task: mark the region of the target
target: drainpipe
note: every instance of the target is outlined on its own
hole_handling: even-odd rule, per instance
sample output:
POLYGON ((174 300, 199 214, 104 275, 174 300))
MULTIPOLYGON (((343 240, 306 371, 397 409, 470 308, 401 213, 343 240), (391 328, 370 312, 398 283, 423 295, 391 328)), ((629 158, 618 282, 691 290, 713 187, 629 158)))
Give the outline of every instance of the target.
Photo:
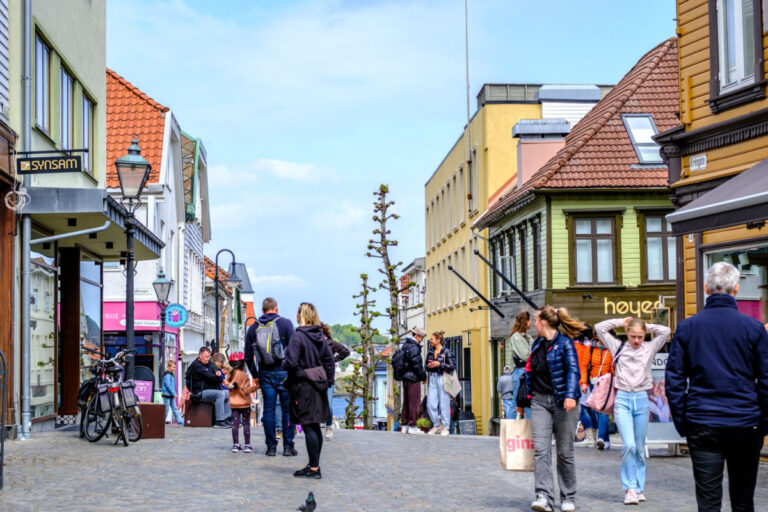
MULTIPOLYGON (((30 256, 31 219, 29 215, 22 214, 21 239, 21 281, 21 301, 20 305, 21 313, 21 394, 22 404, 21 420, 22 428, 18 438, 24 440, 29 439, 31 430, 30 372, 31 368, 30 293, 30 256)), ((33 35, 32 22, 32 0, 23 0, 23 27, 22 32, 23 54, 22 87, 22 131, 23 151, 31 151, 31 104, 32 100, 31 87, 32 54, 31 41, 33 35)))

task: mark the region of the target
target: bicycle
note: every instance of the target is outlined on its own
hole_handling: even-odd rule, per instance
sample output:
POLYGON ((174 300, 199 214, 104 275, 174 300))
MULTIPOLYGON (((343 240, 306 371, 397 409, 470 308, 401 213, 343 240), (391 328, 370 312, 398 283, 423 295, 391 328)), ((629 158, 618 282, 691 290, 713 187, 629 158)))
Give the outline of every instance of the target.
MULTIPOLYGON (((115 444, 122 440, 126 447, 129 442, 136 442, 141 438, 142 432, 141 414, 133 390, 133 381, 122 381, 125 356, 132 351, 121 350, 112 358, 98 360, 90 370, 95 376, 85 390, 81 389, 81 395, 87 395, 87 400, 81 414, 81 436, 92 442, 96 442, 106 435, 110 428, 118 435, 115 444)), ((87 351, 98 355, 104 358, 108 356, 96 350, 83 347, 87 351)))

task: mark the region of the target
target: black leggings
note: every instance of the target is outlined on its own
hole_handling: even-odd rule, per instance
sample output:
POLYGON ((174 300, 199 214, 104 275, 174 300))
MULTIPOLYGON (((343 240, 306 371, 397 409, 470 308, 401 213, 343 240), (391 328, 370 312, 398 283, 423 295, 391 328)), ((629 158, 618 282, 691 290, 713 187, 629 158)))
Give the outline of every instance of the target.
POLYGON ((245 444, 250 446, 250 422, 251 408, 243 408, 241 409, 232 409, 232 436, 234 444, 239 444, 239 427, 242 421, 245 444))
POLYGON ((309 457, 309 464, 311 468, 319 467, 320 454, 322 449, 323 439, 321 432, 321 425, 317 423, 302 425, 305 436, 307 450, 309 457))

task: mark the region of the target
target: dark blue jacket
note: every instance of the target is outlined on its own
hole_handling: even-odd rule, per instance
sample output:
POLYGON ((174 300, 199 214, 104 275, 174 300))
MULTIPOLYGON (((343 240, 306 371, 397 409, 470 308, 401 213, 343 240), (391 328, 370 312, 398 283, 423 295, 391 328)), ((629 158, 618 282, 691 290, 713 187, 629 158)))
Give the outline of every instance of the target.
MULTIPOLYGON (((580 373, 577 354, 573 340, 558 331, 553 340, 552 346, 547 354, 547 362, 550 370, 552 386, 555 398, 558 404, 562 404, 566 398, 578 400, 582 397, 579 385, 580 373)), ((527 389, 531 390, 530 373, 530 365, 527 363, 525 376, 527 389)), ((531 355, 535 352, 543 342, 544 338, 540 337, 532 344, 531 355)))
POLYGON ((680 323, 672 340, 666 371, 666 393, 675 425, 679 433, 685 437, 688 423, 717 428, 730 427, 761 427, 764 434, 768 434, 768 333, 760 322, 738 311, 735 299, 729 295, 715 294, 707 297, 705 309, 680 323))
MULTIPOLYGON (((276 318, 276 323, 281 341, 287 353, 287 351, 291 337, 294 333, 294 328, 292 322, 286 318, 282 317, 275 313, 265 314, 259 317, 258 321, 250 326, 246 334, 244 357, 249 370, 252 376, 256 377, 258 374, 256 365, 254 361, 254 345, 256 342, 256 331, 259 325, 266 323, 276 318)), ((260 371, 283 371, 282 363, 278 363, 273 365, 262 365, 257 369, 260 371)))

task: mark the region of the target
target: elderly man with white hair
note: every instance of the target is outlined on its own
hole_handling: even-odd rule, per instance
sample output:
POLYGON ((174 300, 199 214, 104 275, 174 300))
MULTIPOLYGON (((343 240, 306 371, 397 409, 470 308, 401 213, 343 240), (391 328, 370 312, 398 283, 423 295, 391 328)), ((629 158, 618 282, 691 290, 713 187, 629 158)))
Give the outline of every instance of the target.
POLYGON ((699 511, 721 510, 723 469, 727 463, 729 478, 729 493, 733 511, 754 511, 754 492, 763 437, 768 433, 768 333, 760 322, 738 311, 736 298, 739 288, 740 271, 726 262, 718 262, 707 270, 705 288, 707 297, 704 309, 678 326, 671 346, 666 372, 666 392, 676 428, 681 435, 686 436, 691 455, 699 511))

